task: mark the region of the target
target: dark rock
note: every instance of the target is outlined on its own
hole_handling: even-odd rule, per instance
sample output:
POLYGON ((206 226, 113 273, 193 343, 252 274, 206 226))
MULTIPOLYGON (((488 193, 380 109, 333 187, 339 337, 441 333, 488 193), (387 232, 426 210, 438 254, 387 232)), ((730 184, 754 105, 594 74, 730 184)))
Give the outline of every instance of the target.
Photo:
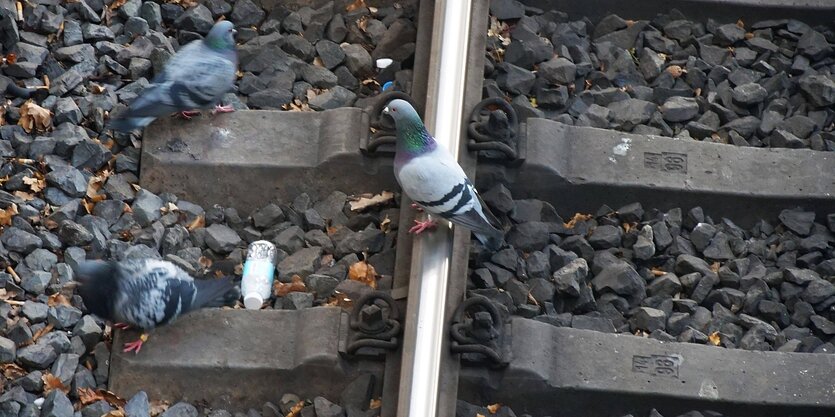
MULTIPOLYGON (((540 76, 546 81, 553 84, 568 84, 573 83, 576 76, 576 67, 574 63, 563 57, 555 57, 539 65, 538 74, 540 76)), ((525 94, 525 92, 520 92, 520 94, 525 94)))
POLYGON ((160 415, 160 417, 198 417, 199 413, 197 409, 192 405, 184 402, 180 402, 173 405, 160 415))
POLYGON ((220 224, 213 224, 206 229, 206 234, 205 239, 206 243, 210 249, 218 253, 225 254, 229 253, 236 247, 242 243, 240 236, 232 229, 227 226, 220 224))
POLYGON ((234 6, 231 14, 228 18, 238 26, 253 26, 258 24, 265 17, 266 13, 251 0, 238 0, 234 2, 234 6))
POLYGON ((42 406, 40 415, 43 417, 72 417, 74 413, 72 404, 67 396, 60 390, 56 389, 47 394, 42 406))
POLYGON ((597 227, 591 234, 587 240, 596 250, 606 249, 620 246, 621 244, 622 231, 619 227, 612 225, 603 225, 597 227))
POLYGON ((811 102, 814 105, 818 107, 831 106, 835 103, 835 82, 830 76, 822 75, 807 75, 801 78, 798 84, 801 90, 811 102))
POLYGON ((629 319, 630 327, 633 332, 637 330, 643 330, 648 332, 652 332, 656 330, 662 330, 666 329, 666 324, 667 318, 664 311, 647 307, 640 307, 636 313, 629 319))
POLYGON ((694 98, 684 97, 671 97, 659 108, 665 121, 672 122, 684 122, 692 119, 699 114, 699 106, 694 98))
POLYGON ((497 67, 499 74, 496 78, 498 85, 504 90, 512 94, 516 94, 527 95, 535 83, 536 77, 532 72, 525 69, 509 63, 502 63, 497 67))
POLYGON ((763 102, 768 97, 768 92, 760 84, 754 83, 748 83, 746 84, 739 85, 733 89, 733 100, 743 105, 751 105, 763 102))
POLYGON ((124 407, 125 415, 127 417, 150 417, 150 407, 147 394, 143 391, 139 391, 130 398, 124 407))
POLYGON ((616 264, 606 268, 594 277, 591 281, 594 290, 599 293, 606 292, 610 292, 627 297, 630 301, 630 305, 636 305, 640 300, 644 298, 646 289, 644 280, 629 264, 616 264))
POLYGON ((213 18, 210 10, 205 6, 200 4, 187 10, 174 20, 174 25, 182 30, 196 32, 204 35, 207 34, 214 24, 213 18))

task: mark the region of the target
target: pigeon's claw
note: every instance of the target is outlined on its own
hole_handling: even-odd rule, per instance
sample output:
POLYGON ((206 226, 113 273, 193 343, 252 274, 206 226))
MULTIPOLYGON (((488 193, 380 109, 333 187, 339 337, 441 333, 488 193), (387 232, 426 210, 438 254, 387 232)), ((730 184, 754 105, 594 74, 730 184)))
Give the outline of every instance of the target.
POLYGON ((235 112, 235 108, 231 105, 219 105, 219 104, 212 110, 212 114, 214 115, 218 113, 228 113, 235 112))
POLYGON ((123 352, 126 353, 133 351, 136 354, 138 354, 144 342, 148 340, 148 335, 143 333, 136 341, 132 342, 125 343, 123 347, 123 352))
POLYGON ((425 230, 435 228, 437 224, 434 220, 427 220, 423 221, 415 220, 415 226, 409 229, 409 233, 412 233, 416 235, 421 233, 425 230))
POLYGON ((184 119, 189 120, 193 117, 196 116, 200 115, 202 113, 199 111, 182 111, 177 114, 184 119))
POLYGON ((127 330, 131 328, 130 324, 126 323, 118 322, 120 323, 115 323, 114 322, 113 327, 123 330, 127 330))

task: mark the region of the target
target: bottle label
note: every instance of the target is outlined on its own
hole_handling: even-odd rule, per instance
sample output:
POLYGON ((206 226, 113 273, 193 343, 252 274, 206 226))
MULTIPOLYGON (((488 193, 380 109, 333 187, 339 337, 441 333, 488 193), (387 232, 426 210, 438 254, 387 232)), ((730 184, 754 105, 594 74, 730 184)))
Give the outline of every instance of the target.
POLYGON ((254 259, 250 259, 245 262, 242 275, 241 290, 242 294, 257 292, 265 299, 269 298, 271 291, 274 278, 275 269, 273 264, 269 261, 264 259, 260 260, 254 259))

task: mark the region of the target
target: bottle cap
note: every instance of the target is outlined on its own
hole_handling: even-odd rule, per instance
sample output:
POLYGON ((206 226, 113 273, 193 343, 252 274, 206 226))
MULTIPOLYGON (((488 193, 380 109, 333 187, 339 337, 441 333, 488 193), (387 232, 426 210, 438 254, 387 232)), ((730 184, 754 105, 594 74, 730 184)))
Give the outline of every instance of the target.
POLYGON ((245 295, 244 300, 244 305, 246 309, 259 310, 262 306, 264 301, 262 297, 257 293, 249 293, 245 295))

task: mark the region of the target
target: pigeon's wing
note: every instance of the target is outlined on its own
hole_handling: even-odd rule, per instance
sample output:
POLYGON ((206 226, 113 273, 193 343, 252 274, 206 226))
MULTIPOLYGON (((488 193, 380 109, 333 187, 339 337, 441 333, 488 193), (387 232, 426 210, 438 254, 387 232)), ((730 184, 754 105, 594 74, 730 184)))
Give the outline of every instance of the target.
POLYGON ((402 166, 397 174, 397 178, 402 188, 413 201, 423 207, 427 212, 438 215, 475 232, 493 235, 500 233, 490 222, 484 214, 484 208, 479 197, 471 183, 461 168, 446 151, 439 147, 434 151, 414 158, 402 166))
POLYGON ((143 329, 150 329, 169 322, 177 318, 183 311, 185 306, 190 306, 196 291, 193 280, 171 263, 157 260, 127 261, 120 264, 119 271, 119 288, 114 309, 114 314, 118 320, 143 329))
POLYGON ((147 90, 132 103, 125 117, 155 117, 178 111, 208 107, 216 103, 227 92, 231 89, 235 79, 236 65, 234 61, 222 54, 205 47, 201 42, 193 42, 182 48, 166 65, 164 72, 158 76, 147 90))

